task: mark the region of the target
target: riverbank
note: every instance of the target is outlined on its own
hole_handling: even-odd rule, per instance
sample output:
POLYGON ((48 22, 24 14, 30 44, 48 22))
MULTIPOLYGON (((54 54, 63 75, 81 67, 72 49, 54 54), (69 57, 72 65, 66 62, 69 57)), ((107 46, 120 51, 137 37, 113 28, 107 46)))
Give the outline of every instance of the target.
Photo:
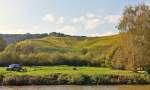
POLYGON ((6 71, 4 67, 1 67, 0 70, 0 85, 97 85, 118 84, 150 84, 150 76, 146 74, 135 73, 131 71, 123 70, 114 70, 107 68, 89 67, 81 67, 63 66, 54 66, 52 67, 26 67, 28 71, 26 72, 20 72, 6 71))
POLYGON ((32 86, 0 86, 0 89, 3 90, 148 90, 150 89, 150 85, 91 85, 93 86, 85 85, 36 85, 32 86))

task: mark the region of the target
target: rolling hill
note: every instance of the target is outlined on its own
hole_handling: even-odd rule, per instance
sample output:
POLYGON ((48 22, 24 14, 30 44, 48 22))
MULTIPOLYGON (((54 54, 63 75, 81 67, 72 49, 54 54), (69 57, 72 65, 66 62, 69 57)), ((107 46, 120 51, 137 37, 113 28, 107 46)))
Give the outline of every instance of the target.
POLYGON ((22 49, 30 45, 34 46, 38 52, 42 52, 55 51, 77 51, 83 49, 93 50, 106 49, 106 48, 114 46, 114 44, 118 43, 119 40, 120 42, 120 36, 118 35, 116 35, 114 36, 97 37, 84 37, 72 36, 62 37, 52 36, 48 36, 43 38, 37 39, 30 39, 22 41, 17 43, 16 46, 18 46, 22 48, 22 49))
POLYGON ((21 41, 28 39, 34 39, 41 38, 47 36, 47 34, 32 34, 28 33, 26 34, 0 34, 1 37, 3 37, 7 44, 15 43, 21 41))
POLYGON ((29 39, 21 41, 18 42, 13 44, 9 44, 3 52, 4 53, 0 53, 0 65, 7 65, 11 63, 20 63, 26 65, 67 65, 84 66, 82 65, 91 66, 110 66, 110 63, 114 54, 120 43, 121 39, 121 35, 108 36, 102 37, 95 37, 75 36, 68 36, 50 35, 45 37, 36 39, 29 39), (9 59, 8 57, 9 55, 9 59))

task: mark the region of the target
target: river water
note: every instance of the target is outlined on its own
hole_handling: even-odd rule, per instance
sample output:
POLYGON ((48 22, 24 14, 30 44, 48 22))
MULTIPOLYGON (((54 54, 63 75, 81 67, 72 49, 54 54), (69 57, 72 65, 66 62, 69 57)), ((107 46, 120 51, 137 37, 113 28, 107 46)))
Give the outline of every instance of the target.
POLYGON ((106 85, 92 86, 81 86, 67 85, 57 85, 59 86, 51 85, 53 86, 49 85, 51 86, 0 86, 0 90, 150 90, 150 85, 106 85))

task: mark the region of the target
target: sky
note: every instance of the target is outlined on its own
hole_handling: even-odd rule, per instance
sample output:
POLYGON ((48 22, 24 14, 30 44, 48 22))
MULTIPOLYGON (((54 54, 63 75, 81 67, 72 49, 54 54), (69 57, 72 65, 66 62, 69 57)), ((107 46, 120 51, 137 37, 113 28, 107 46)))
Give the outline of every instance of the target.
POLYGON ((103 36, 117 34, 118 32, 117 28, 116 28, 118 24, 122 14, 125 7, 125 6, 132 5, 136 5, 142 2, 145 2, 146 4, 150 4, 150 0, 0 0, 0 33, 6 34, 13 34, 34 33, 42 33, 59 32, 72 35, 93 36, 103 36))

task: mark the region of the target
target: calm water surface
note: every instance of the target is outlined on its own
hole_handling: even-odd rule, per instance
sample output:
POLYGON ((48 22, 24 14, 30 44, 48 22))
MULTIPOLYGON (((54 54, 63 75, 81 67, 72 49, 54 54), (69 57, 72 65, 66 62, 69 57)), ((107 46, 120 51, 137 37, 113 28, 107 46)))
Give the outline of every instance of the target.
POLYGON ((104 86, 106 85, 94 86, 71 86, 62 85, 58 86, 0 86, 0 90, 150 90, 150 85, 121 85, 107 86, 108 85, 104 86))

